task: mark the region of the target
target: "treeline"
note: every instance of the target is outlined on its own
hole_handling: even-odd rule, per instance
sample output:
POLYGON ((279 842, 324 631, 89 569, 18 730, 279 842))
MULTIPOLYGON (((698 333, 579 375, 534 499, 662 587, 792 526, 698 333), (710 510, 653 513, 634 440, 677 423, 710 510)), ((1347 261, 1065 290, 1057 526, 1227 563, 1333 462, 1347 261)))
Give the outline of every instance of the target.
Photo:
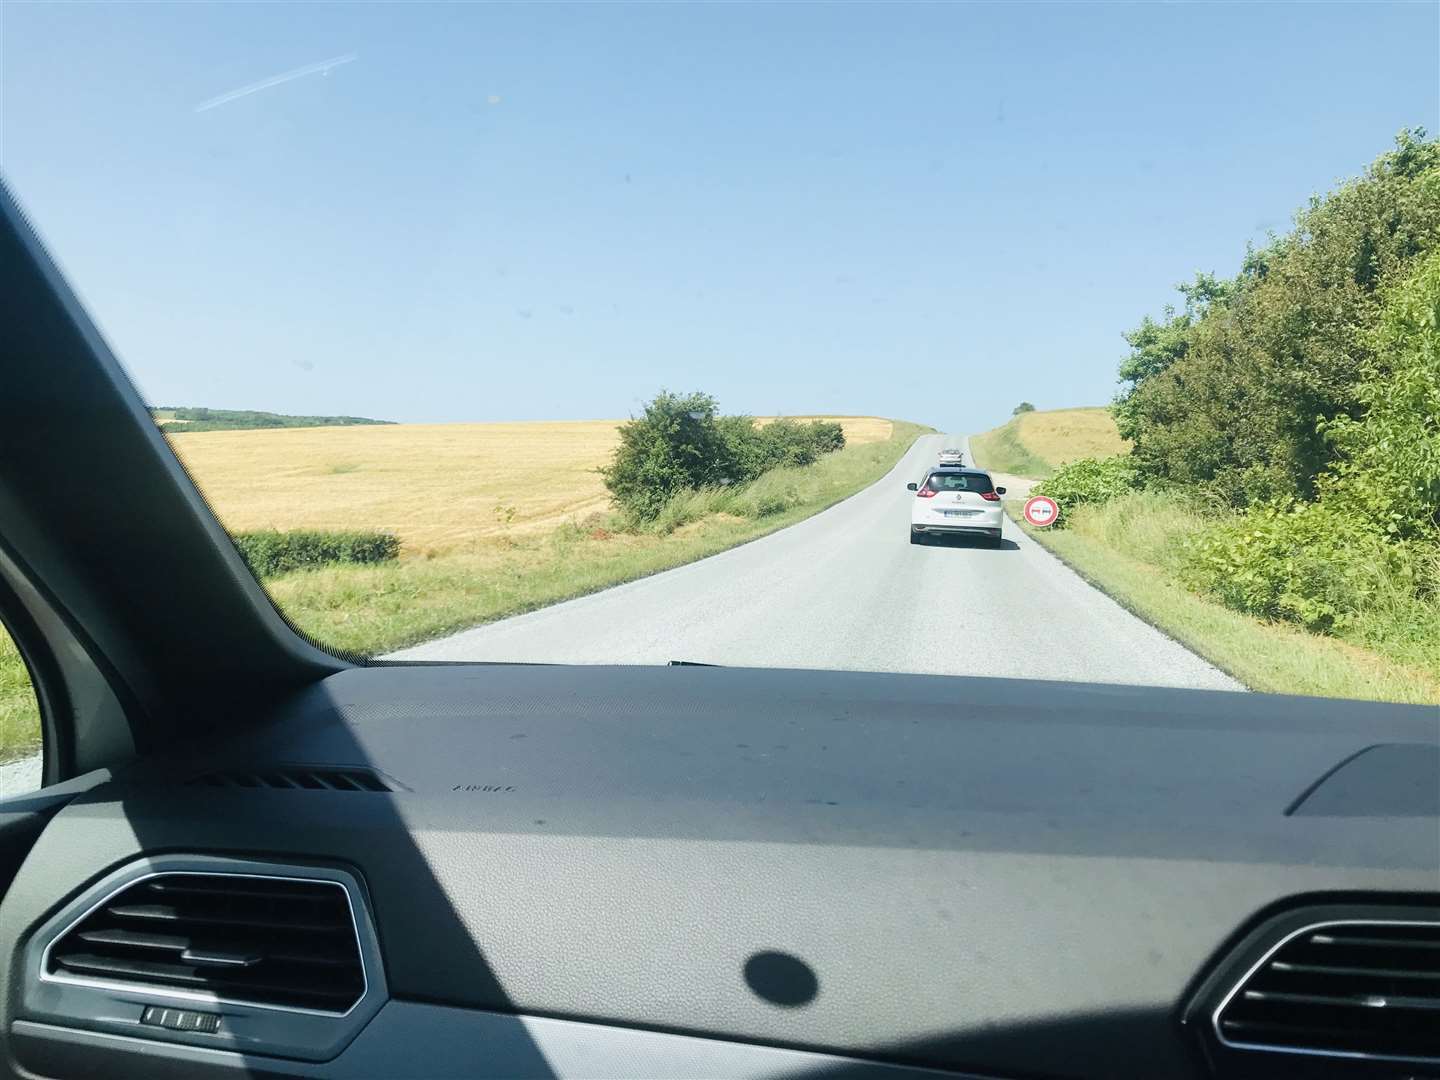
POLYGON ((758 425, 750 415, 719 415, 716 399, 705 393, 676 394, 663 391, 645 405, 641 415, 620 426, 620 442, 610 466, 601 471, 613 502, 631 523, 642 524, 658 519, 671 501, 684 493, 747 483, 778 467, 811 465, 823 455, 844 448, 845 436, 840 423, 820 421, 802 423, 782 418, 758 425))
POLYGON ((1186 538, 1174 566, 1186 584, 1244 612, 1364 639, 1421 639, 1440 630, 1440 143, 1413 129, 1357 178, 1308 203, 1290 232, 1247 254, 1239 274, 1228 280, 1202 274, 1180 289, 1184 304, 1126 334, 1130 350, 1119 369, 1124 388, 1113 408, 1121 434, 1135 443, 1130 456, 1069 466, 1039 488, 1069 506, 1108 502, 1138 489, 1179 499, 1209 515, 1207 528, 1186 538))
POLYGON ((161 430, 172 433, 256 429, 390 424, 394 422, 353 416, 316 416, 280 414, 261 411, 214 409, 201 407, 157 407, 150 410, 161 430))
POLYGON ((1183 305, 1125 335, 1132 350, 1119 369, 1126 385, 1114 410, 1122 436, 1134 441, 1133 459, 1142 478, 1198 486, 1236 508, 1288 497, 1310 499, 1319 494, 1320 477, 1353 448, 1336 427, 1362 422, 1372 412, 1379 383, 1421 362, 1413 350, 1382 330, 1387 302, 1402 303, 1395 294, 1440 244, 1440 145, 1419 130, 1402 132, 1394 150, 1381 156, 1361 177, 1309 202, 1289 233, 1246 255, 1240 274, 1228 280, 1202 274, 1181 289, 1183 305))

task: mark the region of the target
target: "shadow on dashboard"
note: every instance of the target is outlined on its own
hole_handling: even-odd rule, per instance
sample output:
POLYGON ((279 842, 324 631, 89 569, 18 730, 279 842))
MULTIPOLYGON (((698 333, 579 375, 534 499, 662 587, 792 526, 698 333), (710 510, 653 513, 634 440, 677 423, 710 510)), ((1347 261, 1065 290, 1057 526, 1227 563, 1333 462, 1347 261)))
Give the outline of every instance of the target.
POLYGON ((1176 1080, 1206 1075, 1198 1048, 1190 1045, 1171 1016, 1157 1010, 1126 1009, 1083 1013, 1012 1024, 1001 1023, 940 1034, 931 1038, 880 1047, 872 1060, 842 1060, 797 1074, 801 1080, 883 1080, 894 1075, 888 1062, 916 1067, 957 1069, 959 1076, 999 1076, 1023 1061, 1026 1073, 1060 1077, 1165 1077, 1176 1080))

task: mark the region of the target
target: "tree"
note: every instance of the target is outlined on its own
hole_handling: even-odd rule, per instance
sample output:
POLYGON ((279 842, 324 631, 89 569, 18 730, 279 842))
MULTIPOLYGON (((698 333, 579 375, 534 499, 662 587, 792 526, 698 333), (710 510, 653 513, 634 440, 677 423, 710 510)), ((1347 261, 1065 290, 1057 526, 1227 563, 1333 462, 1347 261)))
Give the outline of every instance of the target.
POLYGON ((1012 416, 1027 412, 1035 411, 1035 406, 1031 403, 1027 401, 1023 401, 1012 410, 1012 416))
POLYGON ((1194 281, 1175 286, 1184 298, 1184 310, 1178 313, 1173 306, 1166 305, 1163 320, 1158 322, 1146 315, 1138 328, 1122 336, 1132 351, 1119 366, 1120 380, 1132 384, 1121 392, 1112 409, 1122 438, 1135 439, 1139 419, 1130 403, 1134 393, 1142 383, 1166 371, 1188 353, 1192 328, 1215 306, 1223 305, 1234 291, 1234 283, 1217 278, 1212 274, 1197 272, 1194 281))
POLYGON ((1372 335, 1388 290, 1407 277, 1420 258, 1440 246, 1440 144, 1418 129, 1400 133, 1394 150, 1380 156, 1363 175, 1316 199, 1296 216, 1294 230, 1247 254, 1240 273, 1232 282, 1201 275, 1182 289, 1185 311, 1166 310, 1162 320, 1145 319, 1126 339, 1132 349, 1119 368, 1127 385, 1113 408, 1122 435, 1134 441, 1133 455, 1143 478, 1203 486, 1233 505, 1315 495, 1317 478, 1333 462, 1337 450, 1324 431, 1339 418, 1359 418, 1367 408, 1359 389, 1364 373, 1372 369, 1376 348, 1372 335))

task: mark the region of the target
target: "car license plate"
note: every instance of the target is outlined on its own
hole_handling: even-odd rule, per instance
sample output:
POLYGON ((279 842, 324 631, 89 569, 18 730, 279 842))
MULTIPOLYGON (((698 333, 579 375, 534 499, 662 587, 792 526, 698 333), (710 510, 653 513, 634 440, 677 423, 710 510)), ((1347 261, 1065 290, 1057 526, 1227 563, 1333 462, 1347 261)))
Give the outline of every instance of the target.
POLYGON ((957 517, 967 517, 976 515, 979 511, 964 509, 954 509, 952 510, 945 510, 944 513, 946 516, 957 517))

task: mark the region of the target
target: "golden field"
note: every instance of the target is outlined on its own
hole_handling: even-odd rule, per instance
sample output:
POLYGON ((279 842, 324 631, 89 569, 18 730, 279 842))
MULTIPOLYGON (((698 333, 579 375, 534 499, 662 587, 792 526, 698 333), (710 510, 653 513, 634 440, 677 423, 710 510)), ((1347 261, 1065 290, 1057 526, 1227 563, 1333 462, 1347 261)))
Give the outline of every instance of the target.
POLYGON ((971 436, 970 445, 976 462, 984 467, 1014 476, 1040 479, 1050 477, 1056 468, 1081 458, 1102 458, 1130 452, 1130 443, 1121 438, 1109 409, 1104 407, 1083 407, 1070 409, 1020 413, 998 428, 971 436))
MULTIPOLYGON (((608 463, 618 440, 618 420, 421 425, 382 425, 169 433, 169 441, 230 532, 263 529, 375 529, 395 532, 408 555, 450 551, 497 534, 546 528, 608 509, 608 495, 596 469, 608 463)), ((829 417, 843 424, 848 444, 856 445, 889 440, 892 422, 874 417, 829 417)))
POLYGON ((1129 452, 1131 443, 1121 438, 1108 408, 1102 407, 1084 407, 1069 409, 1021 413, 1014 420, 1020 441, 1036 456, 1056 467, 1081 458, 1110 456, 1129 452))

